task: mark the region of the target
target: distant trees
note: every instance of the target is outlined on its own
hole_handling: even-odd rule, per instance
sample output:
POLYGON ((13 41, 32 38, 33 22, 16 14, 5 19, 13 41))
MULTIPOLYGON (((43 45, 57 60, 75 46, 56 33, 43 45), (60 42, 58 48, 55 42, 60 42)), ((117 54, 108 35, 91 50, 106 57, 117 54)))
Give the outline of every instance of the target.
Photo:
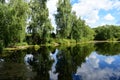
POLYGON ((103 25, 105 26, 100 26, 96 28, 94 28, 95 34, 96 32, 95 39, 96 40, 120 40, 120 26, 110 25, 103 25))

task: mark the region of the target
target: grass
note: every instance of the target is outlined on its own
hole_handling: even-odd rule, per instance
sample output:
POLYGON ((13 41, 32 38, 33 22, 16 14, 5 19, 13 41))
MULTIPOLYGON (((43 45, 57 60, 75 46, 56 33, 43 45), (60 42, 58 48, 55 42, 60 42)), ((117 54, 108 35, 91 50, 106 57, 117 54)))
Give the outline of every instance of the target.
POLYGON ((33 45, 29 45, 25 46, 18 46, 10 48, 6 48, 2 49, 6 51, 7 50, 11 51, 14 50, 24 50, 30 47, 33 47, 33 45))
POLYGON ((120 41, 107 40, 101 41, 81 41, 77 43, 76 42, 73 38, 72 40, 70 39, 51 39, 49 42, 49 43, 38 45, 29 45, 25 42, 23 43, 19 43, 17 44, 13 47, 3 48, 4 51, 8 51, 19 50, 24 50, 28 48, 33 47, 34 47, 36 51, 37 50, 41 47, 39 46, 55 46, 53 47, 60 46, 73 46, 77 44, 83 44, 90 43, 94 43, 107 42, 120 42, 120 41))
POLYGON ((50 44, 59 45, 70 45, 74 43, 75 45, 76 43, 76 41, 72 39, 56 39, 52 40, 50 44))

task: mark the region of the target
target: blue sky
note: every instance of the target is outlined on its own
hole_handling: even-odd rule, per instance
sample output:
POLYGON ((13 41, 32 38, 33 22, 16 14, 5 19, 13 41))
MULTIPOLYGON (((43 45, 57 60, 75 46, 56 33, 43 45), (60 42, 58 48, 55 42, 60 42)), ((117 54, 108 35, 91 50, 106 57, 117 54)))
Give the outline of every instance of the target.
MULTIPOLYGON (((120 0, 71 0, 72 10, 73 11, 75 11, 77 16, 80 17, 86 21, 86 25, 87 24, 91 27, 93 27, 91 28, 107 24, 120 25, 120 17, 119 19, 120 11, 120 0)), ((57 9, 56 6, 56 4, 58 0, 49 0, 47 3, 47 4, 49 11, 49 17, 51 20, 51 22, 54 27, 56 26, 55 23, 53 14, 55 14, 57 9)))

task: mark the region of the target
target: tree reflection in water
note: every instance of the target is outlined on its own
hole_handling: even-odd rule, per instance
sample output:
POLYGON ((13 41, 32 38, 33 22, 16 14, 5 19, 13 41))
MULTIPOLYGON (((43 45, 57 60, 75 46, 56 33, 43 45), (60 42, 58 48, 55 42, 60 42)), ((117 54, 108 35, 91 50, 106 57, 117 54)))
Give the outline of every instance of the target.
POLYGON ((89 44, 79 45, 67 47, 64 46, 55 48, 49 47, 44 46, 37 50, 35 50, 34 46, 33 48, 29 48, 26 50, 18 50, 10 52, 4 52, 1 54, 0 55, 0 80, 82 80, 86 79, 87 80, 91 79, 96 80, 97 78, 101 79, 103 79, 97 76, 105 77, 109 79, 111 76, 114 77, 115 80, 119 79, 119 74, 120 68, 119 70, 120 64, 119 54, 120 52, 120 43, 100 43, 98 44, 89 44), (27 61, 27 65, 25 59, 29 59, 24 57, 28 56, 30 60, 31 61, 27 61), (105 75, 110 75, 108 76, 103 76, 105 75), (30 58, 31 56, 31 60, 30 58))
POLYGON ((33 48, 32 48, 28 48, 28 49, 23 51, 21 50, 9 52, 5 52, 2 54, 1 55, 3 56, 0 56, 0 59, 3 59, 4 60, 3 64, 1 61, 0 64, 0 73, 1 71, 0 76, 0 80, 49 80, 49 71, 51 68, 52 62, 54 61, 50 60, 49 55, 50 52, 48 48, 46 47, 42 47, 38 50, 36 51, 33 46, 33 48), (25 56, 27 60, 29 56, 30 59, 32 56, 33 60, 32 58, 31 60, 26 62, 27 61, 23 61, 25 60, 25 56), (26 63, 28 64, 25 64, 26 63))
POLYGON ((81 66, 82 63, 86 61, 85 60, 86 56, 89 56, 92 51, 94 50, 94 45, 90 44, 88 45, 77 45, 73 47, 69 47, 65 48, 64 49, 59 51, 57 57, 57 61, 58 59, 56 66, 56 73, 59 73, 58 78, 58 80, 72 80, 74 77, 74 80, 76 76, 73 75, 77 72, 76 71, 78 66, 81 66))
POLYGON ((120 52, 120 43, 116 43, 112 42, 114 43, 97 43, 95 44, 96 50, 98 54, 107 55, 109 56, 110 54, 111 56, 114 55, 119 54, 120 52))
POLYGON ((49 80, 49 71, 51 68, 52 64, 52 60, 50 60, 49 56, 50 58, 49 54, 50 52, 48 48, 44 46, 45 47, 41 47, 36 53, 38 54, 34 54, 34 55, 37 60, 37 61, 32 64, 33 72, 36 72, 36 74, 34 78, 34 80, 49 80))

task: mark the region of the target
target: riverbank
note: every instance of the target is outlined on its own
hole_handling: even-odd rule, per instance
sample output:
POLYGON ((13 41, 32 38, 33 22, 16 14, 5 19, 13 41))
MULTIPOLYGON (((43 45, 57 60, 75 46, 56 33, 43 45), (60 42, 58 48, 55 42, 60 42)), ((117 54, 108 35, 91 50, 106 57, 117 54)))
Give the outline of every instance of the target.
POLYGON ((81 44, 94 43, 98 43, 111 42, 109 43, 114 42, 112 43, 116 42, 120 42, 120 41, 107 41, 109 40, 103 41, 83 41, 76 43, 76 41, 74 40, 62 39, 64 40, 59 40, 53 41, 50 43, 43 44, 39 45, 20 45, 13 47, 11 47, 3 48, 3 51, 7 51, 20 50, 25 50, 25 49, 34 47, 36 50, 40 48, 40 46, 55 46, 53 47, 60 46, 72 46, 77 44, 81 44))
POLYGON ((12 47, 3 48, 3 51, 7 51, 20 50, 25 50, 25 49, 34 47, 35 49, 39 49, 41 47, 38 45, 26 45, 22 46, 18 46, 12 47))

